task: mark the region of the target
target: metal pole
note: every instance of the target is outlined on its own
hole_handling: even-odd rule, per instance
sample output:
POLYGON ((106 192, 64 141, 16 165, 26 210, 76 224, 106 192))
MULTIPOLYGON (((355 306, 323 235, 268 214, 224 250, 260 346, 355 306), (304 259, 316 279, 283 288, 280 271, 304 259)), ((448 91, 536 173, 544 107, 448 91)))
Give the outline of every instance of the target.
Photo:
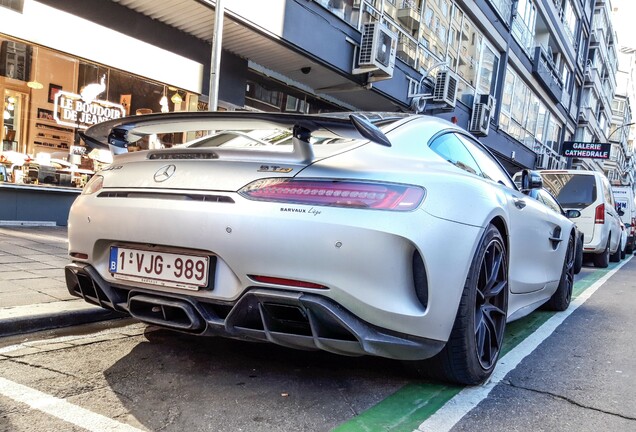
POLYGON ((216 111, 218 103, 218 96, 219 82, 222 45, 223 25, 224 9, 222 0, 216 0, 215 13, 214 35, 212 43, 212 48, 210 70, 209 95, 208 111, 216 111))

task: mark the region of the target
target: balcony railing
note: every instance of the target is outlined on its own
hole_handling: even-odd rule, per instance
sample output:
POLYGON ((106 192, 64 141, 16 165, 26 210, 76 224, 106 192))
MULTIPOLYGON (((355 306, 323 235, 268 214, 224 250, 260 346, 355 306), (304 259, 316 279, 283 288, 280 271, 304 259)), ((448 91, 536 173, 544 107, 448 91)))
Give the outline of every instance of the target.
POLYGON ((541 46, 536 46, 534 52, 533 73, 541 84, 555 101, 561 101, 563 92, 563 84, 553 64, 553 60, 541 46))
POLYGON ((598 70, 589 59, 586 64, 584 76, 586 85, 587 84, 593 84, 597 80, 598 74, 598 70))
POLYGON ((528 26, 525 22, 524 22, 517 16, 513 21, 512 30, 511 32, 517 41, 526 52, 531 55, 534 41, 533 42, 534 35, 532 30, 528 26))
POLYGON ((510 21, 512 13, 512 0, 489 0, 499 14, 504 20, 504 23, 508 24, 510 21))
POLYGON ((401 34, 400 35, 397 47, 397 57, 399 58, 411 66, 415 68, 415 64, 417 55, 417 45, 407 37, 401 34))
POLYGON ((397 17, 400 22, 407 28, 411 30, 418 30, 420 23, 421 10, 417 7, 417 3, 412 0, 402 0, 399 5, 399 8, 397 12, 397 17))

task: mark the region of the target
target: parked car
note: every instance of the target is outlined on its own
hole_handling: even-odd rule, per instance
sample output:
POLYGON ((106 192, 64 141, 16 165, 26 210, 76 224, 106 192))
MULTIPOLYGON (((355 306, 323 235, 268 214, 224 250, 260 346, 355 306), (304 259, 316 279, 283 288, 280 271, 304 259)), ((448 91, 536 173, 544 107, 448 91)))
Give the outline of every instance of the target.
POLYGON ((626 246, 628 239, 628 229, 621 220, 620 224, 621 230, 621 245, 623 245, 621 252, 620 258, 623 259, 626 257, 626 246))
MULTIPOLYGON (((68 235, 71 263, 65 268, 68 291, 90 302, 131 315, 144 322, 196 335, 210 335, 271 342, 298 349, 318 349, 345 355, 373 355, 406 361, 419 372, 455 383, 478 384, 490 377, 501 351, 506 323, 525 316, 542 304, 553 310, 566 310, 571 300, 576 233, 573 222, 521 192, 491 153, 463 129, 440 118, 391 113, 383 114, 344 113, 316 115, 187 112, 129 117, 94 125, 83 136, 89 146, 113 149, 114 163, 91 179, 70 210, 68 235), (126 153, 128 145, 151 133, 216 131, 176 148, 126 153)), ((527 172, 523 176, 524 191, 541 187, 541 180, 527 172)))
POLYGON ((634 192, 631 186, 612 186, 612 190, 616 205, 617 211, 622 211, 621 219, 626 228, 627 233, 627 237, 624 250, 628 254, 632 254, 635 248, 636 228, 636 205, 634 199, 634 192))
POLYGON ((584 245, 583 252, 592 256, 594 265, 603 268, 607 267, 610 261, 615 262, 620 261, 623 248, 620 224, 620 215, 616 208, 610 184, 606 177, 600 172, 579 170, 543 170, 539 172, 544 182, 544 187, 552 193, 565 210, 574 209, 581 211, 581 216, 577 221, 577 226, 584 234, 584 245))

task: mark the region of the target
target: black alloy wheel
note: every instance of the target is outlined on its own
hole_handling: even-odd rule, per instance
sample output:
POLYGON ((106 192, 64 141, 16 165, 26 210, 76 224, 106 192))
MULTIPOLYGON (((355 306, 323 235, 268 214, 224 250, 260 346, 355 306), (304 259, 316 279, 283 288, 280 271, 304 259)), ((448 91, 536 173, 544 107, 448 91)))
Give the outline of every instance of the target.
POLYGON ((434 378, 465 385, 477 385, 487 380, 494 370, 502 347, 507 316, 509 286, 508 279, 508 257, 505 242, 500 232, 494 225, 490 225, 485 231, 472 259, 451 333, 445 346, 438 354, 427 360, 412 362, 419 373, 434 378))
POLYGON ((482 368, 489 369, 496 364, 502 344, 506 320, 507 298, 508 285, 505 250, 502 243, 496 239, 492 239, 487 247, 481 266, 476 288, 477 292, 475 307, 475 343, 479 360, 482 368))
POLYGON ((574 280, 575 242, 574 237, 570 236, 568 243, 561 276, 557 289, 547 302, 541 308, 554 311, 565 311, 569 306, 571 299, 573 290, 574 280))

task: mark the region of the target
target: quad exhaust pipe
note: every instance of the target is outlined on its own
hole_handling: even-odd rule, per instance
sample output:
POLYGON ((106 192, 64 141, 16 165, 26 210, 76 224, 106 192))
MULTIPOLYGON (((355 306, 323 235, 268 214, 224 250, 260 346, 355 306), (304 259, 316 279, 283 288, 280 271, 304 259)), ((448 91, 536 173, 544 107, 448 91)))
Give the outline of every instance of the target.
POLYGON ((143 295, 134 295, 129 298, 128 303, 128 309, 130 314, 141 321, 169 328, 185 331, 200 331, 204 326, 199 314, 195 310, 193 306, 187 302, 182 300, 168 299, 160 297, 143 295))

